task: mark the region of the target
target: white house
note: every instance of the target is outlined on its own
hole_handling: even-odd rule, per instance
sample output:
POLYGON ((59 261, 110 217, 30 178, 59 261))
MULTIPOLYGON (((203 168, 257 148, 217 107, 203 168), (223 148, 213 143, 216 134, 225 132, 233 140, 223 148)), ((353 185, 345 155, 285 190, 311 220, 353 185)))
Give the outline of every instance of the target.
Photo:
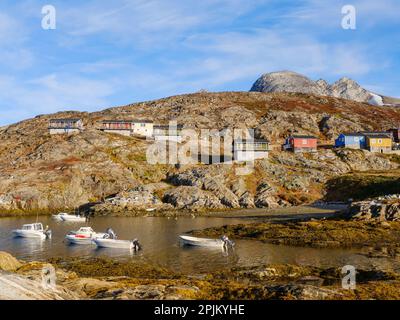
POLYGON ((166 125, 154 125, 153 130, 153 136, 155 140, 168 141, 172 141, 181 142, 182 138, 181 133, 182 133, 183 125, 172 126, 166 125))
POLYGON ((153 128, 154 126, 153 121, 149 120, 132 120, 132 134, 135 135, 150 137, 153 136, 153 128))
POLYGON ((69 134, 78 133, 83 130, 83 123, 81 119, 80 119, 74 118, 76 119, 50 119, 48 128, 50 134, 69 134))
POLYGON ((262 139, 251 139, 245 140, 239 139, 233 141, 233 153, 234 161, 253 161, 259 159, 268 158, 269 145, 269 141, 262 139))

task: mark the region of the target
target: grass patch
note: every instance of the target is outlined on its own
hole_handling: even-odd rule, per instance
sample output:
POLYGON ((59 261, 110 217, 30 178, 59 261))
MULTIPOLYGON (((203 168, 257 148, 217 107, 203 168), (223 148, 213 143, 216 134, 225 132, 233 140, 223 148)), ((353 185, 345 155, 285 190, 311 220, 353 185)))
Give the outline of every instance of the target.
POLYGON ((325 200, 330 201, 346 201, 350 198, 357 200, 361 200, 381 196, 388 194, 395 194, 400 192, 400 176, 394 172, 388 174, 356 174, 337 177, 330 180, 326 183, 326 193, 325 200))

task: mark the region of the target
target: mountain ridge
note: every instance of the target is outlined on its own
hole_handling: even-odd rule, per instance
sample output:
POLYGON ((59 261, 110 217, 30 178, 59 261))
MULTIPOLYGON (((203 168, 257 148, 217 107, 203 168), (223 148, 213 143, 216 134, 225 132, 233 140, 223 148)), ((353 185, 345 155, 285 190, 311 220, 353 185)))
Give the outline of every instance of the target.
POLYGON ((266 92, 270 93, 277 92, 292 92, 328 96, 361 102, 367 103, 380 106, 386 105, 400 107, 400 99, 389 97, 372 92, 362 87, 355 81, 347 77, 343 77, 330 85, 326 80, 322 79, 314 81, 302 74, 286 70, 262 74, 255 82, 249 92, 266 92))

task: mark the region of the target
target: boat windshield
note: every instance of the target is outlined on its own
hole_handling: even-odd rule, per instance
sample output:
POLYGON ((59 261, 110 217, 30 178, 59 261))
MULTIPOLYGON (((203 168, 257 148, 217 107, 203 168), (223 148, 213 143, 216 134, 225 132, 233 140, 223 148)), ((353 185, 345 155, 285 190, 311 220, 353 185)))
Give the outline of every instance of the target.
POLYGON ((23 225, 22 228, 22 230, 33 230, 33 226, 31 225, 23 225))

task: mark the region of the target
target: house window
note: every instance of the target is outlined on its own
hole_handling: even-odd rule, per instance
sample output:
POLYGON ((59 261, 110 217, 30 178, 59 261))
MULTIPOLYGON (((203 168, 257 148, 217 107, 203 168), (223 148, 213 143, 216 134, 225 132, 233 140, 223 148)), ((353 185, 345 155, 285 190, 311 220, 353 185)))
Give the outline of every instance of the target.
POLYGON ((378 143, 381 144, 382 143, 382 139, 378 139, 378 143))
POLYGON ((145 124, 143 123, 141 123, 141 127, 145 127, 145 124))
POLYGON ((360 138, 359 140, 359 137, 354 137, 354 141, 357 142, 359 142, 360 138))
POLYGON ((307 144, 307 140, 305 139, 303 139, 302 142, 303 145, 306 145, 307 144))

